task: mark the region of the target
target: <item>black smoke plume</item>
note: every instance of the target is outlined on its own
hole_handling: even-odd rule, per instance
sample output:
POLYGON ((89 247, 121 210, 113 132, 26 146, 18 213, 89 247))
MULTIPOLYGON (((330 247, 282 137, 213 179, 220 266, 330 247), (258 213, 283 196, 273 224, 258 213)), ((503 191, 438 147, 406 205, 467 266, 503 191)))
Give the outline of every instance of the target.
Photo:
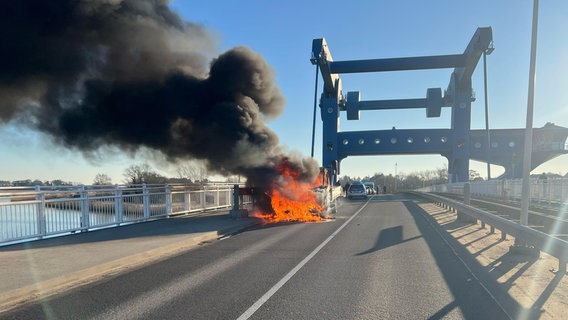
MULTIPOLYGON (((18 0, 0 2, 0 40, 2 44, 0 60, 0 124, 12 121, 25 123, 46 134, 59 144, 86 154, 110 147, 133 153, 143 147, 161 152, 171 161, 190 159, 205 160, 210 170, 223 174, 240 174, 246 176, 251 184, 265 185, 277 175, 274 168, 285 156, 279 146, 277 136, 263 122, 275 118, 282 112, 285 101, 275 82, 272 70, 261 56, 244 47, 237 47, 214 58, 215 44, 211 36, 201 26, 184 21, 170 9, 167 0, 18 0)), ((290 163, 303 171, 308 179, 315 177, 318 165, 311 159, 296 159, 290 163)))

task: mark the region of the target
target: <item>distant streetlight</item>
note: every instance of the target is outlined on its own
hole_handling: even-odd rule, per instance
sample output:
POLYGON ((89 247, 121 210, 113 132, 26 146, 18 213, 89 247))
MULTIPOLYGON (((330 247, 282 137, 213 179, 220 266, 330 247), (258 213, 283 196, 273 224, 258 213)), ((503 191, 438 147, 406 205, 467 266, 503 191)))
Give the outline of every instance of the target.
POLYGON ((486 56, 491 54, 494 50, 493 43, 492 41, 489 46, 483 53, 484 82, 485 118, 487 141, 487 180, 491 180, 490 161, 490 148, 491 142, 489 128, 488 101, 487 78, 487 71, 486 56))
POLYGON ((528 210, 530 199, 530 186, 529 182, 531 165, 533 125, 534 92, 536 68, 537 29, 538 21, 538 0, 534 0, 533 5, 532 31, 530 60, 529 81, 526 124, 525 135, 523 167, 522 192, 520 219, 521 225, 528 225, 528 210))

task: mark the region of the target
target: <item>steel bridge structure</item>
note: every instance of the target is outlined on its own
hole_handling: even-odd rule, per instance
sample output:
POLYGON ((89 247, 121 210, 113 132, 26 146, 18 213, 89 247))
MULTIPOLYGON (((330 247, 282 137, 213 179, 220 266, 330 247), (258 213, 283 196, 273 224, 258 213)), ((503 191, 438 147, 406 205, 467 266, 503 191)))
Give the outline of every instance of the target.
MULTIPOLYGON (((403 155, 438 154, 447 158, 449 182, 463 182, 469 180, 469 159, 496 164, 505 167, 505 176, 509 178, 519 178, 522 173, 522 157, 524 146, 524 133, 523 129, 471 130, 471 104, 475 99, 473 94, 471 78, 481 56, 492 52, 492 28, 483 26, 477 30, 462 54, 362 60, 334 61, 324 37, 312 41, 311 63, 320 70, 323 81, 323 91, 320 97, 319 104, 323 125, 322 164, 329 171, 330 183, 335 184, 340 173, 340 162, 348 156, 367 155, 403 155), (361 100, 359 91, 348 92, 344 96, 340 74, 433 69, 453 68, 447 89, 435 88, 426 88, 426 98, 420 98, 385 100, 361 100), (451 108, 451 127, 446 129, 431 129, 350 131, 340 132, 340 112, 346 112, 347 120, 359 120, 361 110, 413 109, 418 108, 426 109, 426 118, 439 117, 443 107, 451 108)), ((533 135, 533 168, 559 155, 566 153, 566 140, 568 129, 547 124, 544 128, 537 129, 533 135)))

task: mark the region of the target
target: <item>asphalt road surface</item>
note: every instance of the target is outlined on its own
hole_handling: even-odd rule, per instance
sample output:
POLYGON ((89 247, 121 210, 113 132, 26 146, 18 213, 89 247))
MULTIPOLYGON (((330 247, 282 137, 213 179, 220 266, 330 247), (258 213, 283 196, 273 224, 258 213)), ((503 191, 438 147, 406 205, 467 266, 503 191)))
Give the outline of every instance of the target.
POLYGON ((500 305, 463 263, 463 259, 449 246, 415 202, 402 196, 380 195, 367 200, 340 200, 335 220, 319 223, 288 223, 253 227, 232 237, 208 243, 171 259, 157 263, 68 292, 13 311, 0 317, 7 319, 461 319, 505 319, 510 318, 500 305))

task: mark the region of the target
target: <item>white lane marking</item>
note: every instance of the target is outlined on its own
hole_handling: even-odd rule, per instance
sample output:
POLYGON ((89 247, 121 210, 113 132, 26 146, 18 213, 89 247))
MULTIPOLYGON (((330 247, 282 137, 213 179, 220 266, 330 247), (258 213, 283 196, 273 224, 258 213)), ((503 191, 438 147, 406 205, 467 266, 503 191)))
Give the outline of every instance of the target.
POLYGON ((361 208, 335 231, 316 248, 297 265, 290 271, 261 297, 250 307, 240 316, 236 320, 244 320, 248 319, 265 303, 283 286, 306 264, 329 242, 348 224, 369 204, 368 200, 361 208))
POLYGON ((249 247, 234 252, 185 276, 174 279, 170 282, 147 291, 145 293, 122 302, 104 311, 92 318, 93 320, 120 319, 138 319, 148 317, 149 314, 161 307, 170 301, 172 301, 190 290, 199 286, 256 254, 260 251, 278 243, 297 232, 298 228, 289 228, 283 232, 271 235, 272 236, 249 247))

